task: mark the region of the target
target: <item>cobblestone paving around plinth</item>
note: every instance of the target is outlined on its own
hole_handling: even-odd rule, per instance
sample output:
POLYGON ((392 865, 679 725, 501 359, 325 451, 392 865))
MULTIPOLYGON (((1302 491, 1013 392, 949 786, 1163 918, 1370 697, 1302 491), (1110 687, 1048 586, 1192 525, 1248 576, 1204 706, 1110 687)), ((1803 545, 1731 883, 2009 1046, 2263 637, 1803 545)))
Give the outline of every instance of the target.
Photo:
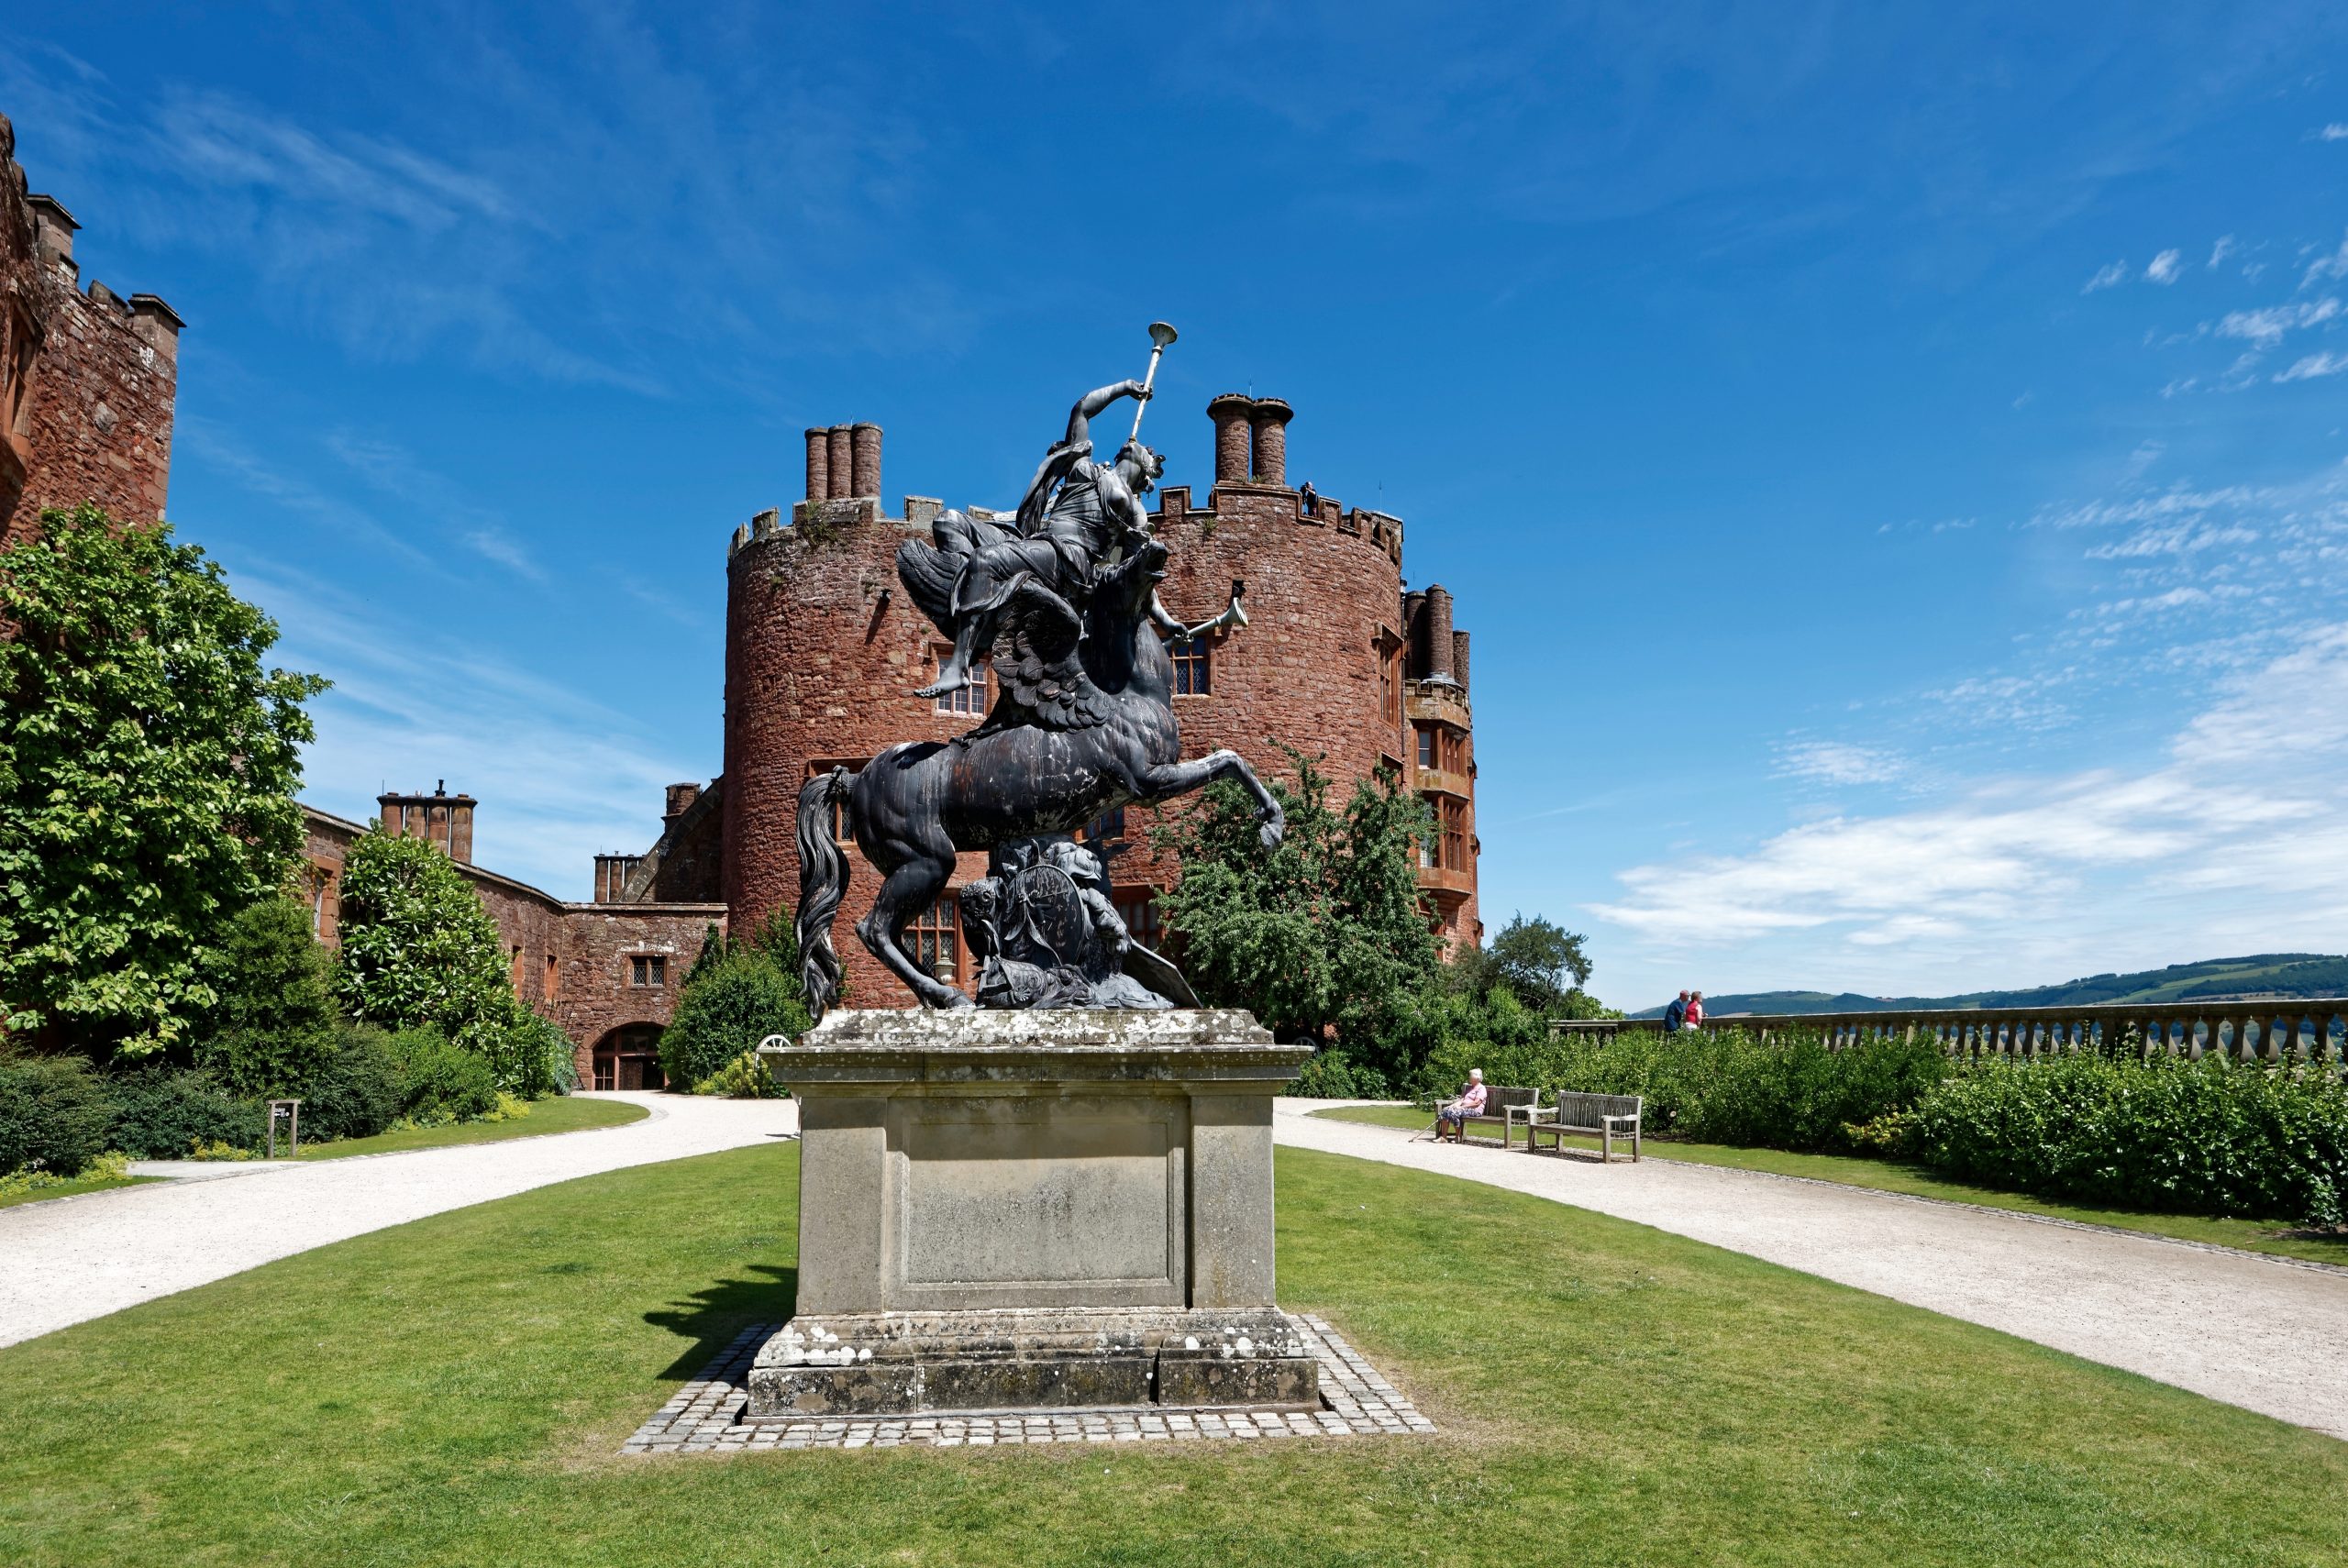
POLYGON ((1281 1439, 1293 1437, 1433 1434, 1436 1426, 1323 1320, 1308 1314, 1286 1314, 1320 1364, 1322 1409, 1310 1412, 1240 1408, 1125 1408, 992 1414, 935 1413, 892 1417, 746 1419, 748 1376, 759 1349, 780 1325, 760 1323, 746 1330, 623 1444, 623 1453, 712 1452, 775 1450, 1035 1445, 1052 1443, 1281 1439))

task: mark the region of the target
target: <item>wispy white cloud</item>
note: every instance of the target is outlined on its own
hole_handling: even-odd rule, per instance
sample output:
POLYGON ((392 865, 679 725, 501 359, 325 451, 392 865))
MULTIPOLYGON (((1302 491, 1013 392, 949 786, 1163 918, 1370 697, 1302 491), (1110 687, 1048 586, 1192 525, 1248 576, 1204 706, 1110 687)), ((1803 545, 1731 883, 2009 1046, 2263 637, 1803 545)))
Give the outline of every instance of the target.
POLYGON ((450 537, 463 547, 540 586, 548 581, 548 573, 514 536, 504 516, 471 501, 461 487, 437 473, 397 443, 339 430, 329 433, 324 443, 331 455, 371 488, 401 503, 423 527, 450 537))
POLYGON ((2213 245, 2206 266, 2212 271, 2222 264, 2237 248, 2235 237, 2230 234, 2220 237, 2213 245))
POLYGON ((364 821, 382 787, 412 788, 439 776, 481 800, 475 856, 484 866, 568 898, 588 897, 593 856, 600 851, 643 848, 658 835, 663 785, 698 776, 682 759, 665 756, 631 715, 498 657, 475 639, 389 618, 380 604, 276 562, 236 573, 238 591, 269 607, 284 630, 279 655, 287 665, 327 672, 336 686, 313 705, 318 739, 305 751, 303 797, 327 810, 364 821))
POLYGON ((2336 319, 2342 315, 2342 304, 2336 297, 2327 296, 2316 300, 2245 311, 2229 312, 2213 329, 2218 336, 2250 341, 2263 348, 2273 348, 2290 331, 2320 325, 2336 319))
POLYGON ((2129 265, 2124 259, 2115 260, 2098 270, 2080 289, 2083 295, 2116 286, 2125 281, 2129 273, 2129 265))
POLYGON ((2181 249, 2170 248, 2159 252, 2146 267, 2144 276, 2147 281, 2163 286, 2174 283, 2182 273, 2181 249))
POLYGON ((1878 784, 1895 780, 1906 772, 1906 762, 1896 754, 1886 749, 1833 741, 1803 740, 1786 743, 1778 747, 1775 775, 1779 777, 1837 786, 1878 784))
POLYGON ((2016 939, 2114 898, 2141 911, 2180 888, 2248 891, 2272 906, 2275 939, 2309 938, 2348 919, 2348 798, 2329 784, 2348 756, 2348 626, 2331 626, 2244 678, 2171 737, 2164 761, 2141 772, 2104 767, 1986 780, 1951 801, 1879 816, 1841 816, 1788 830, 1745 853, 1634 867, 1620 875, 1623 893, 1591 911, 1667 948, 1710 950, 1791 932, 1838 930, 1851 944, 1879 949, 2016 939))
POLYGON ((2338 247, 2329 252, 2321 254, 2309 263, 2302 276, 2301 288, 2309 287, 2320 282, 2348 278, 2348 238, 2343 238, 2338 247))
POLYGON ((2312 134, 2314 139, 2329 142, 2348 139, 2348 123, 2333 122, 2327 124, 2312 134))
POLYGON ((2279 383, 2327 377, 2348 370, 2348 355, 2320 351, 2303 357, 2275 376, 2274 380, 2279 383))

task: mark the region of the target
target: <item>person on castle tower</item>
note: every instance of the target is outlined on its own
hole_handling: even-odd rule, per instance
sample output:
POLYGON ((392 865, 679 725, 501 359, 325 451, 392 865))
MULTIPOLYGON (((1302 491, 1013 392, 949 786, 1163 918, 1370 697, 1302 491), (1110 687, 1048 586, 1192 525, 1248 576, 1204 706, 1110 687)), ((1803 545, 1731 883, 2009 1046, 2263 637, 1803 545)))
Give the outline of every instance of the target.
POLYGON ((1150 531, 1140 500, 1164 472, 1163 457, 1136 439, 1127 441, 1111 465, 1093 460, 1089 420, 1123 397, 1147 402, 1152 392, 1143 381, 1129 380, 1087 392, 1072 408, 1065 437, 1049 450, 1021 501, 1014 531, 955 511, 945 512, 933 523, 933 544, 907 540, 898 553, 899 576, 914 598, 955 640, 936 679, 914 693, 930 699, 969 684, 972 662, 991 649, 998 613, 1023 579, 1032 577, 1080 608, 1090 591, 1095 569, 1114 547, 1150 531))

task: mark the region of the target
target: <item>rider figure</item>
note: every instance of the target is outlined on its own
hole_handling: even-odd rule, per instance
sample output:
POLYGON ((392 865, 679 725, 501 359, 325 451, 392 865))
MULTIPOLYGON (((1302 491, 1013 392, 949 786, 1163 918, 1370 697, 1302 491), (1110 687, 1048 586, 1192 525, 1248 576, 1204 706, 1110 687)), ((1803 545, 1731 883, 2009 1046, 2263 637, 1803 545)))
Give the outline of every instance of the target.
POLYGON ((1027 489, 1018 512, 1018 535, 976 550, 967 558, 954 585, 951 608, 955 627, 955 647, 935 680, 914 695, 932 698, 969 684, 971 661, 991 648, 998 613, 1023 575, 1031 577, 1080 607, 1091 588, 1096 567, 1113 547, 1148 532, 1148 520, 1139 500, 1165 470, 1161 455, 1135 439, 1126 442, 1111 466, 1094 461, 1088 422, 1122 397, 1146 401, 1152 392, 1142 381, 1129 380, 1086 393, 1072 409, 1065 439, 1051 449, 1027 489))

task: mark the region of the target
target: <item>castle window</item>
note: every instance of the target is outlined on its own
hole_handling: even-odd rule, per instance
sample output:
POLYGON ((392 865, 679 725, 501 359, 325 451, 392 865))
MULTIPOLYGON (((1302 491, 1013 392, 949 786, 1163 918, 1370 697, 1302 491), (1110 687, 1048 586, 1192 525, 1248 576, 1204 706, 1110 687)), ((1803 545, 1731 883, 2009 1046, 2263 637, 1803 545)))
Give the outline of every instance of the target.
POLYGON ((1402 717, 1401 669, 1402 655, 1401 645, 1397 641, 1383 647, 1380 657, 1380 712, 1389 725, 1399 725, 1402 717))
POLYGON ((1420 726, 1416 731, 1417 747, 1417 766, 1423 769, 1434 769, 1437 766, 1437 733, 1432 726, 1420 726))
POLYGON ((515 944, 510 950, 510 985, 517 997, 522 993, 525 972, 523 946, 515 944))
MULTIPOLYGON (((971 667, 969 683, 957 690, 938 695, 934 701, 936 713, 943 713, 984 715, 990 708, 991 692, 991 666, 987 660, 975 660, 971 667)), ((933 674, 949 655, 941 649, 933 657, 933 674)))
POLYGON ((838 844, 852 844, 854 836, 847 801, 844 797, 835 797, 830 804, 832 838, 838 844))
POLYGON ((1144 889, 1118 894, 1114 901, 1116 911, 1135 943, 1156 949, 1163 948, 1164 930, 1154 889, 1144 889))
POLYGON ((630 960, 632 986, 639 988, 665 986, 665 957, 660 955, 634 955, 630 960))
POLYGON ((959 938, 958 900, 952 893, 945 893, 907 927, 905 945, 918 967, 945 984, 960 984, 958 958, 959 938))
POLYGON ((1094 844, 1123 838, 1125 833, 1124 808, 1119 807, 1102 815, 1087 825, 1081 836, 1088 842, 1094 844))
POLYGON ((559 966, 555 956, 548 955, 544 961, 542 993, 543 999, 550 1003, 558 999, 559 988, 559 966))
POLYGON ((1416 737, 1418 766, 1423 769, 1434 769, 1453 772, 1461 771, 1465 766, 1466 749, 1465 736, 1447 726, 1437 724, 1417 726, 1416 737))
POLYGON ((1469 870, 1467 844, 1467 809, 1464 802, 1452 799, 1440 801, 1439 816, 1443 868, 1451 871, 1469 870))
POLYGON ((1168 640, 1174 668, 1173 694, 1201 696, 1211 694, 1212 681, 1211 648, 1205 640, 1179 637, 1168 640))

